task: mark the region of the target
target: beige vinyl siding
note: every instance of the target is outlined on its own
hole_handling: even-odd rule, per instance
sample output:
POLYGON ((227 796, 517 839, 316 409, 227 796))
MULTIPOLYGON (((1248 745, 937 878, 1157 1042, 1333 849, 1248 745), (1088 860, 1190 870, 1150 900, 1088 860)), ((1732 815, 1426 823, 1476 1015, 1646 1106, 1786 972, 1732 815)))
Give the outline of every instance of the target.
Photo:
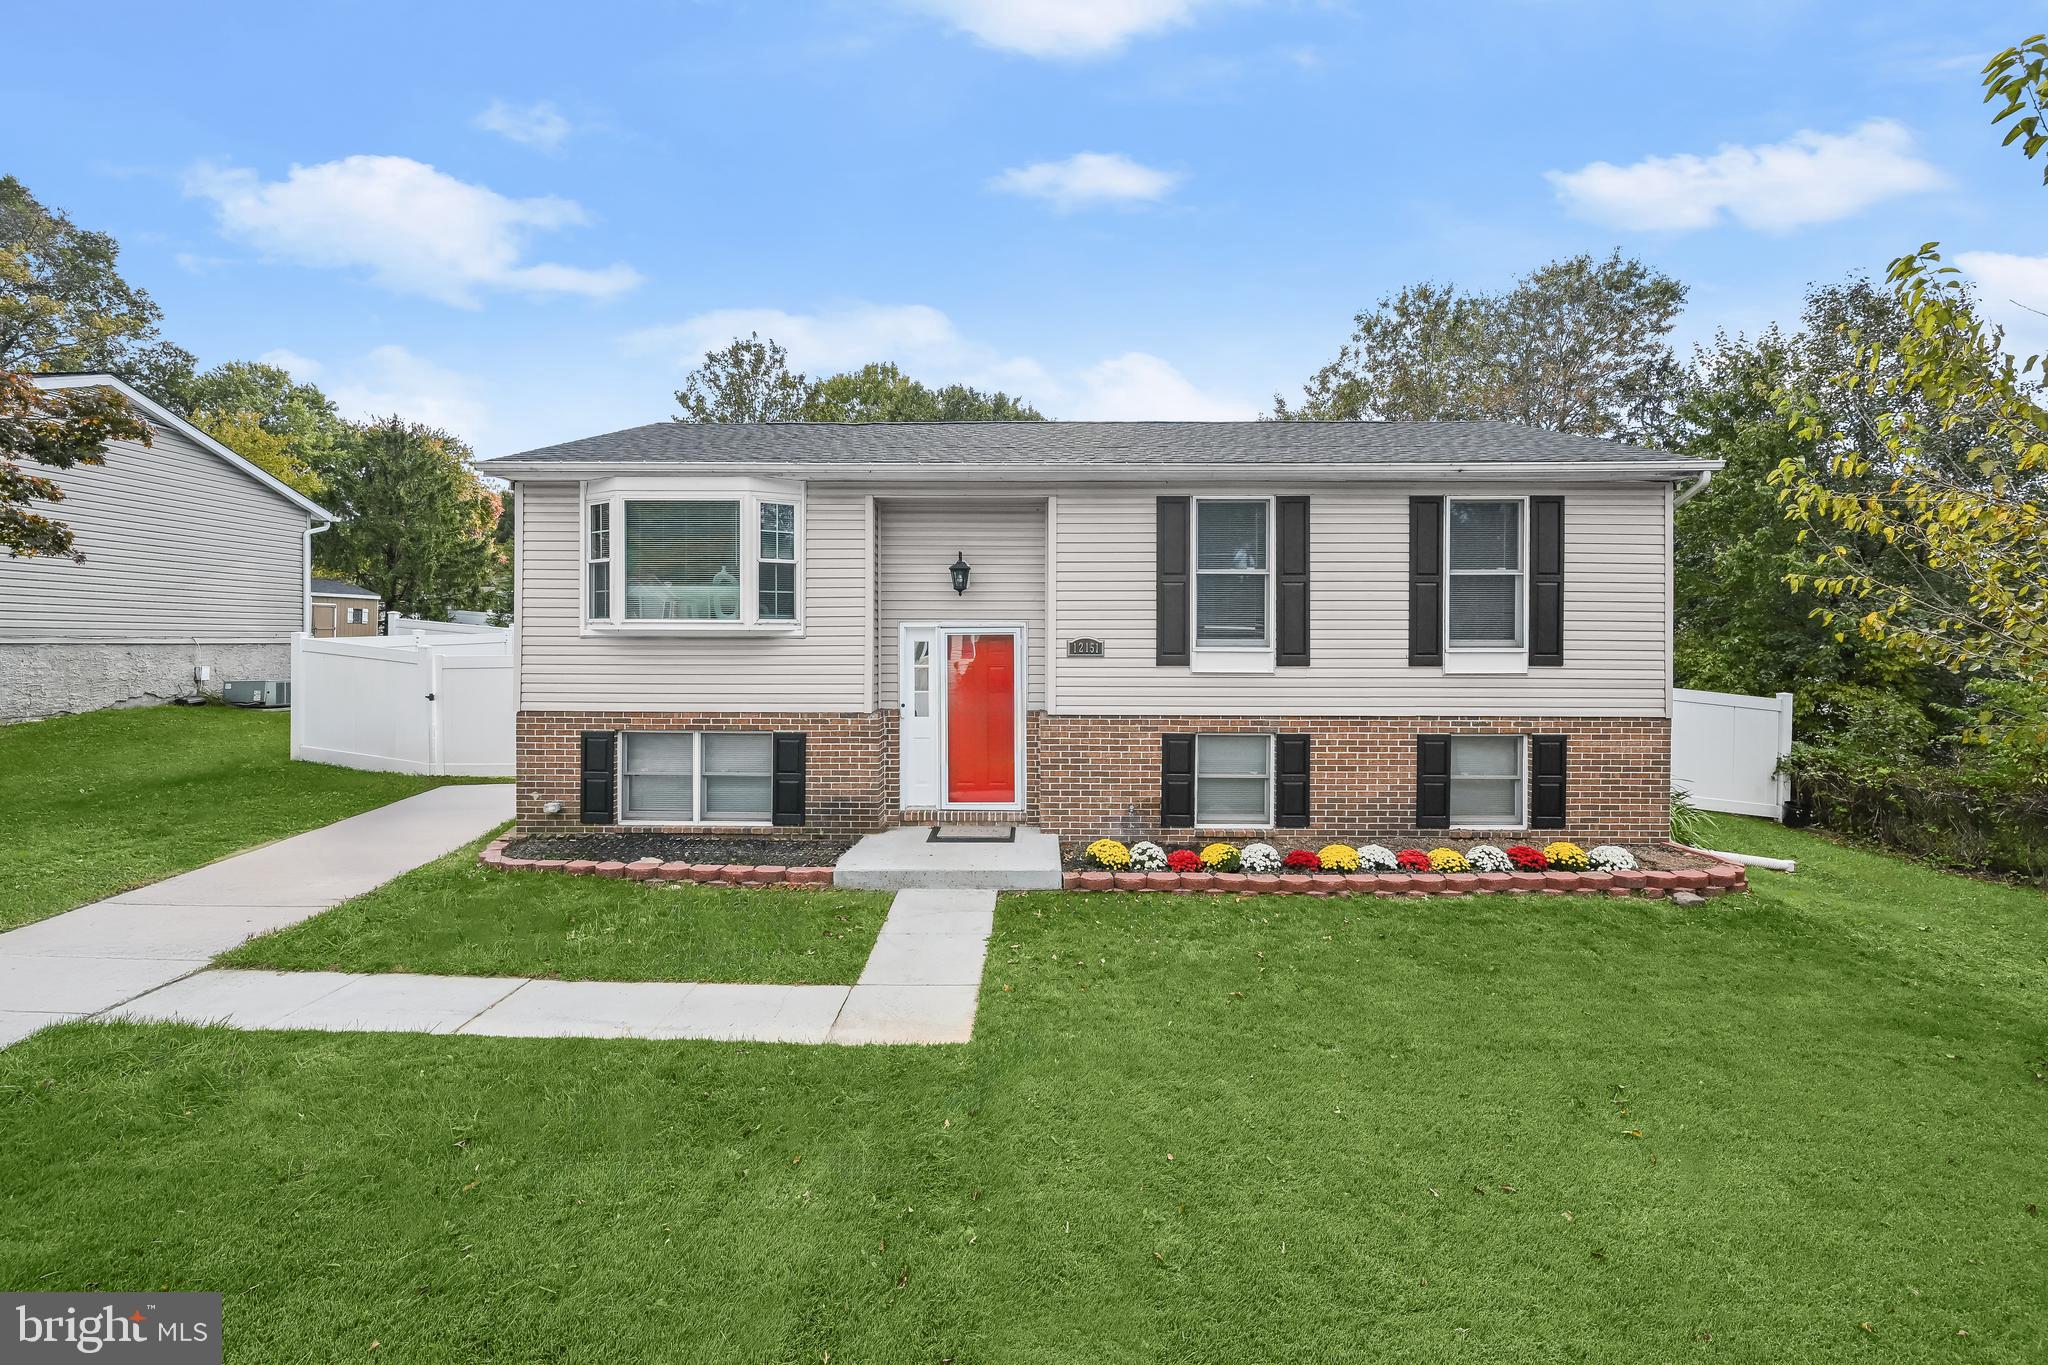
POLYGON ((800 636, 772 634, 582 634, 580 497, 575 483, 521 483, 516 500, 520 521, 518 628, 522 707, 529 709, 817 710, 856 711, 866 707, 869 556, 865 495, 856 489, 811 487, 807 496, 802 567, 806 596, 806 627, 800 636))
POLYGON ((67 495, 60 504, 34 503, 34 509, 67 522, 86 561, 0 557, 0 638, 111 641, 159 639, 282 640, 303 628, 305 609, 305 534, 309 521, 304 511, 182 435, 158 428, 149 447, 129 442, 111 443, 103 465, 32 471, 52 477, 67 495))
POLYGON ((1044 706, 1046 565, 1046 510, 1043 501, 884 500, 877 501, 877 630, 878 704, 884 708, 898 703, 899 626, 904 622, 1023 624, 1026 630, 1027 707, 1037 709, 1044 706), (957 596, 950 585, 949 565, 963 552, 972 569, 968 593, 957 596))
POLYGON ((1669 605, 1668 486, 1632 485, 1501 487, 1366 485, 1243 490, 1248 493, 1307 492, 1311 500, 1312 665, 1260 674, 1202 674, 1154 664, 1155 497, 1163 493, 1227 494, 1228 488, 1105 487, 1078 489, 1057 499, 1056 652, 1073 636, 1097 636, 1107 645, 1103 659, 1057 659, 1057 710, 1074 714, 1474 714, 1665 715, 1668 707, 1669 605), (1407 499, 1412 495, 1459 495, 1551 493, 1565 498, 1565 665, 1502 676, 1453 675, 1407 665, 1407 499))

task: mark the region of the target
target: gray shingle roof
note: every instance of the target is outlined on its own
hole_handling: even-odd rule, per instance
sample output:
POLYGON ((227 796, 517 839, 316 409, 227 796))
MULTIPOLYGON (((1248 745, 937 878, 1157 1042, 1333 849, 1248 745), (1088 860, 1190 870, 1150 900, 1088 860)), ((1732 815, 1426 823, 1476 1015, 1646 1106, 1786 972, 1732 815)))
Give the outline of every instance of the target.
POLYGON ((1671 464, 1678 456, 1620 442, 1495 422, 1062 422, 826 424, 822 423, 705 424, 666 421, 549 446, 501 458, 519 464, 947 465, 1303 465, 1466 464, 1523 462, 1671 464))
POLYGON ((342 580, 314 576, 311 580, 311 591, 314 595, 327 596, 356 597, 381 600, 379 594, 342 580))

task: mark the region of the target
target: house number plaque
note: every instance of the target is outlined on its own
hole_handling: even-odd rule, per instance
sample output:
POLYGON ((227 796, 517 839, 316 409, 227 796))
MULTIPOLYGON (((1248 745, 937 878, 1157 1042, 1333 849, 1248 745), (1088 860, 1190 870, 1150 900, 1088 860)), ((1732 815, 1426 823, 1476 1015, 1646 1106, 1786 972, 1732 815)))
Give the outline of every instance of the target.
POLYGON ((1069 640, 1067 646, 1067 656, 1075 658, 1098 658, 1104 656, 1105 650, 1103 640, 1083 637, 1069 640))

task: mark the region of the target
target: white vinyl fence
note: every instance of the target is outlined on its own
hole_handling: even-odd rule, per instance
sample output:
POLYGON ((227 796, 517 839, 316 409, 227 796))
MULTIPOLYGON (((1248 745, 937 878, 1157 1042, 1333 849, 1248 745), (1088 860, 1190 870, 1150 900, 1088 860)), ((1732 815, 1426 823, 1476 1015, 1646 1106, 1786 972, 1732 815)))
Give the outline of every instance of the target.
POLYGON ((1781 819, 1790 781, 1777 773, 1777 763, 1790 749, 1793 732, 1793 693, 1759 697, 1675 688, 1672 723, 1672 783, 1703 809, 1781 819))
POLYGON ((509 631, 484 627, 490 634, 417 632, 399 636, 322 639, 297 636, 292 647, 291 750, 292 758, 357 768, 435 775, 506 776, 514 775, 515 675, 509 631))

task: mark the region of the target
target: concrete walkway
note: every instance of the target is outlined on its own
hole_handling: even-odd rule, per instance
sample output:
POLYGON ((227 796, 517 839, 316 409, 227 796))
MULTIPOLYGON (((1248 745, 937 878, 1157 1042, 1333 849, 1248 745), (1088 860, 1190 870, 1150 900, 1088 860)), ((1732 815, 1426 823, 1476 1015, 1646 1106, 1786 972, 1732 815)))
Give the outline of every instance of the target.
POLYGON ((514 815, 511 785, 448 785, 0 935, 0 1048, 50 1024, 98 1014, 203 969, 212 957, 258 934, 288 926, 365 892, 481 836, 514 815))
POLYGON ((864 837, 836 863, 833 879, 835 886, 877 890, 934 889, 973 887, 1000 890, 1060 890, 1064 882, 1058 837, 1025 825, 947 826, 916 825, 898 827, 864 837))
POLYGON ((971 1039, 987 939, 993 929, 993 890, 899 892, 857 985, 815 986, 668 982, 559 981, 546 979, 219 970, 198 971, 110 1010, 106 1018, 224 1024, 245 1029, 392 1031, 513 1037, 580 1037, 856 1044, 964 1043, 971 1039))

